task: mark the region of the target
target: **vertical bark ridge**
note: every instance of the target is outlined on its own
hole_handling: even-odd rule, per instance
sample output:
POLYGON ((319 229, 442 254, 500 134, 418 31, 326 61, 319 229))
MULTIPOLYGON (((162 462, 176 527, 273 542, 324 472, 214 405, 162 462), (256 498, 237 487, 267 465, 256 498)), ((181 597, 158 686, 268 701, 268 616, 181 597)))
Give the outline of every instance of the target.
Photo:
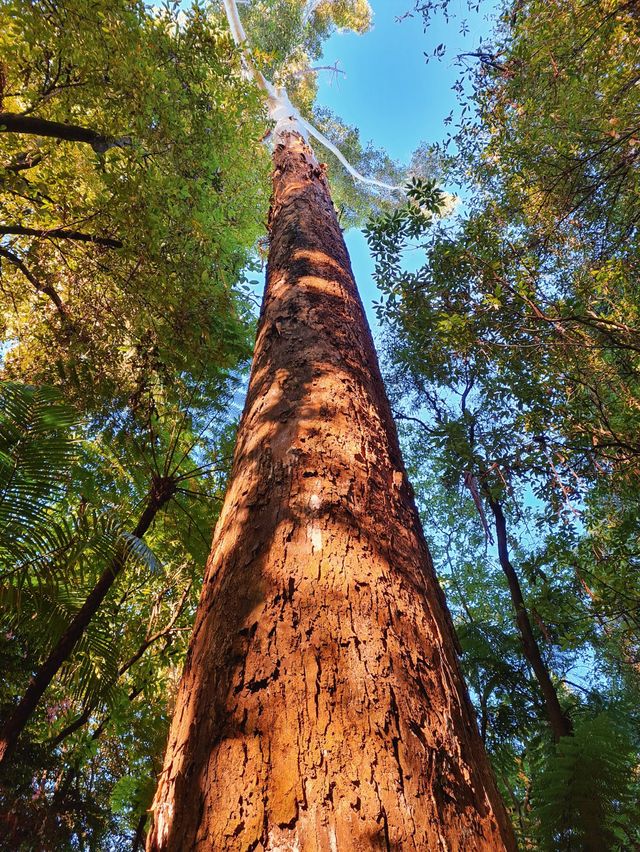
POLYGON ((147 850, 246 850, 316 852, 363 850, 495 850, 515 848, 511 829, 484 754, 456 658, 453 631, 421 531, 373 345, 323 172, 298 134, 288 134, 276 148, 267 279, 247 400, 240 428, 231 481, 214 540, 156 799, 147 850))

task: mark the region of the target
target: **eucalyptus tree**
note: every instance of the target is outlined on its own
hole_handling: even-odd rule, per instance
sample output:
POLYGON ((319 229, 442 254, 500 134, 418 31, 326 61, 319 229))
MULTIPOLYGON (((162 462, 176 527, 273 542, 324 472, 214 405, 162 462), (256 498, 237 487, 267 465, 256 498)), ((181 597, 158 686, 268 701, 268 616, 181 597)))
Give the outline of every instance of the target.
MULTIPOLYGON (((514 849, 513 834, 484 754, 458 664, 454 634, 418 520, 373 345, 324 173, 307 142, 307 133, 328 143, 260 69, 258 51, 250 51, 234 0, 225 0, 225 8, 248 72, 266 98, 274 125, 271 133, 274 155, 267 279, 246 405, 240 426, 228 492, 216 530, 153 811, 148 850, 287 848, 330 849, 463 847, 470 849, 514 849)), ((334 4, 309 4, 305 11, 331 10, 334 4)), ((304 16, 304 4, 289 4, 304 16)))

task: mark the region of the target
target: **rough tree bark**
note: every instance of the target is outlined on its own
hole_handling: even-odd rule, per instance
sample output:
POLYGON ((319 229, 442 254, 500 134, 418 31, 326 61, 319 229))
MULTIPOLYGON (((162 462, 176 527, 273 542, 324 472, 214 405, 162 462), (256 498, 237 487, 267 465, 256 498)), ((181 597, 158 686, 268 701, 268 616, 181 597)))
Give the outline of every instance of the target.
POLYGON ((294 850, 310 852, 365 850, 514 850, 511 827, 488 766, 456 658, 453 629, 433 571, 405 472, 373 345, 323 172, 299 134, 287 133, 276 147, 267 281, 247 401, 240 428, 231 481, 216 531, 155 803, 147 847, 150 852, 186 850, 294 850))

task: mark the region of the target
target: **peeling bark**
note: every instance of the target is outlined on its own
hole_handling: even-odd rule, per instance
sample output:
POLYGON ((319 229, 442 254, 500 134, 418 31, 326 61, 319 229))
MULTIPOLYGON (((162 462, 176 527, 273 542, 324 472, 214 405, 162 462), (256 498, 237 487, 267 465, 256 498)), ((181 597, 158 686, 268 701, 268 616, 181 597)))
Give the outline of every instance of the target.
POLYGON ((189 850, 335 852, 358 850, 514 850, 515 844, 507 815, 497 793, 458 666, 453 629, 429 557, 403 464, 373 345, 323 172, 300 136, 289 133, 276 148, 268 274, 248 395, 239 432, 231 481, 214 540, 153 811, 147 852, 189 850))

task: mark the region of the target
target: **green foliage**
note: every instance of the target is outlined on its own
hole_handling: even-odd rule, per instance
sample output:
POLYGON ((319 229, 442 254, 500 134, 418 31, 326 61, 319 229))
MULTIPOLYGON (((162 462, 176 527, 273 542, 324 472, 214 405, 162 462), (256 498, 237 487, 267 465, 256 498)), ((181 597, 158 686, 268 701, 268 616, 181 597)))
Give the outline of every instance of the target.
MULTIPOLYGON (((84 601, 94 579, 96 566, 100 570, 117 558, 139 563, 143 570, 158 570, 154 555, 140 539, 130 534, 113 511, 102 512, 83 503, 73 510, 69 507, 66 493, 72 482, 72 466, 78 455, 78 417, 70 407, 62 402, 57 391, 48 387, 32 388, 10 383, 0 386, 0 520, 0 603, 2 607, 1 624, 6 631, 19 632, 28 624, 32 648, 46 649, 56 642, 84 601)), ((82 639, 78 651, 82 659, 73 684, 73 694, 81 700, 91 699, 99 692, 105 693, 117 675, 117 658, 113 654, 113 639, 110 623, 99 614, 82 639)))
POLYGON ((534 781, 533 798, 536 820, 538 849, 556 852, 598 852, 602 850, 624 850, 633 848, 638 841, 639 812, 636 744, 632 742, 628 732, 611 713, 604 712, 594 717, 582 720, 571 737, 563 738, 534 781))
POLYGON ((377 265, 377 275, 383 286, 394 263, 398 263, 405 241, 419 237, 430 226, 434 219, 442 214, 446 209, 447 201, 445 194, 438 188, 435 180, 415 176, 411 178, 406 187, 407 203, 370 221, 363 231, 373 249, 377 265))
POLYGON ((166 732, 167 710, 183 655, 228 464, 235 372, 248 358, 255 319, 242 289, 243 275, 267 211, 269 157, 262 144, 264 117, 260 96, 243 79, 237 54, 222 17, 170 3, 154 9, 132 0, 96 4, 70 0, 55 4, 14 0, 0 10, 0 110, 87 129, 100 139, 91 145, 53 137, 0 132, 1 223, 13 230, 2 236, 0 304, 3 376, 15 380, 4 388, 0 568, 3 681, 0 698, 3 714, 24 692, 28 681, 114 558, 126 563, 114 586, 31 719, 0 797, 7 848, 96 848, 124 841, 149 803, 142 798, 124 814, 111 811, 111 791, 121 776, 136 775, 153 783, 166 732), (157 480, 175 478, 176 494, 147 534, 147 545, 131 534, 157 480), (43 382, 61 387, 62 398, 43 382))
POLYGON ((310 106, 314 96, 313 74, 306 73, 312 65, 322 55, 322 43, 337 28, 364 32, 369 28, 371 21, 371 8, 366 0, 275 0, 258 0, 240 7, 243 21, 253 47, 252 52, 267 77, 287 86, 299 79, 301 71, 306 84, 302 100, 310 106))
POLYGON ((613 0, 571 0, 561 3, 532 2, 505 5, 504 18, 510 24, 497 33, 492 49, 500 67, 484 67, 477 90, 479 113, 489 136, 482 157, 489 175, 504 180, 512 203, 524 211, 535 227, 548 233, 559 229, 587 250, 593 258, 609 258, 637 250, 638 185, 637 88, 635 79, 640 52, 637 39, 637 15, 630 4, 613 0))
MULTIPOLYGON (((637 15, 628 3, 544 2, 503 2, 491 42, 483 44, 463 95, 462 121, 453 138, 460 153, 447 161, 447 176, 465 188, 463 213, 450 221, 419 220, 409 204, 369 224, 367 232, 382 298, 376 309, 384 330, 389 382, 404 438, 427 531, 457 623, 467 677, 499 780, 524 846, 553 849, 628 849, 636 845, 638 744, 633 734, 633 708, 638 698, 638 493, 638 363, 637 218, 637 15), (544 726, 544 709, 514 633, 491 536, 489 498, 500 501, 506 515, 510 550, 537 639, 562 702, 575 721, 575 735, 554 753, 544 726), (410 263, 408 249, 420 248, 424 263, 410 263), (628 721, 612 721, 620 704, 628 721)), ((448 10, 448 1, 415 4, 427 16, 448 10)))
POLYGON ((106 834, 125 837, 148 808, 168 723, 167 705, 172 696, 198 595, 198 585, 227 471, 234 432, 229 421, 231 388, 208 405, 193 392, 180 408, 156 410, 145 426, 130 416, 116 428, 93 437, 78 416, 54 389, 10 384, 2 387, 0 494, 9 506, 3 515, 0 567, 0 645, 5 675, 0 697, 3 714, 25 690, 29 675, 47 655, 80 607, 103 570, 117 558, 126 562, 118 580, 32 717, 0 796, 0 812, 10 815, 9 849, 30 849, 35 837, 72 849, 74 832, 80 832, 89 848, 101 849, 106 834), (177 492, 147 535, 148 545, 131 534, 156 476, 171 476, 177 492), (138 778, 125 802, 125 782, 112 794, 121 777, 138 778), (54 778, 67 778, 60 791, 54 778))
POLYGON ((22 554, 32 544, 41 548, 49 532, 50 510, 53 503, 63 495, 65 484, 64 479, 77 455, 77 444, 74 433, 78 425, 77 413, 62 401, 58 392, 50 387, 26 387, 11 382, 0 385, 0 558, 22 554))
POLYGON ((154 11, 133 0, 95 3, 69 0, 54 5, 13 0, 0 11, 0 48, 3 58, 3 110, 89 128, 111 140, 95 150, 90 145, 16 133, 0 133, 0 180, 4 189, 0 213, 1 223, 35 229, 43 235, 15 234, 2 242, 22 266, 2 257, 2 310, 6 373, 19 380, 65 384, 67 397, 105 416, 152 388, 168 392, 187 372, 212 381, 212 393, 221 373, 248 356, 251 324, 246 305, 236 285, 266 215, 269 159, 259 140, 265 131, 260 97, 244 82, 229 33, 198 6, 183 11, 174 2, 154 11), (53 236, 60 228, 87 234, 98 242, 53 236), (122 245, 104 245, 104 238, 122 245))

